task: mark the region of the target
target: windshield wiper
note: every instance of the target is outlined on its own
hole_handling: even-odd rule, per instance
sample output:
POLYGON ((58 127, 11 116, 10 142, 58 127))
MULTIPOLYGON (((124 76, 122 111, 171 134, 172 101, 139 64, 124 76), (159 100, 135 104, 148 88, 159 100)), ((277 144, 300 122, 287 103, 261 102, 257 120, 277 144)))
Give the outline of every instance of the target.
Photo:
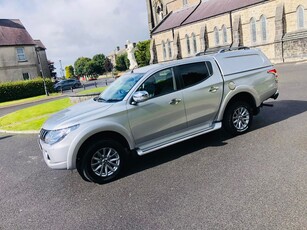
POLYGON ((108 101, 100 97, 96 97, 95 96, 94 101, 101 102, 105 102, 108 101))

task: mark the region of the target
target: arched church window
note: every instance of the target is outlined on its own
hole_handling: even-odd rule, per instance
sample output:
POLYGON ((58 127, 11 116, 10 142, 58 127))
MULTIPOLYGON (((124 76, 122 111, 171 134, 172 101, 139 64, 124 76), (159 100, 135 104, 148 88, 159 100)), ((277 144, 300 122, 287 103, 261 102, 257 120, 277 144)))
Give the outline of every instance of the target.
POLYGON ((168 49, 168 53, 170 60, 172 58, 172 54, 171 43, 168 39, 167 41, 168 49))
POLYGON ((164 41, 162 41, 163 57, 163 59, 166 60, 166 45, 164 41))
POLYGON ((195 53, 197 53, 197 44, 196 37, 194 33, 192 33, 193 47, 194 54, 195 53))
POLYGON ((225 45, 228 41, 227 33, 227 29, 225 25, 223 25, 222 27, 223 37, 223 41, 225 45))
POLYGON ((251 18, 250 22, 250 26, 251 38, 252 43, 255 43, 257 41, 257 37, 255 36, 257 36, 256 31, 256 22, 255 18, 251 18))
POLYGON ((219 35, 219 31, 217 27, 215 27, 214 30, 215 41, 215 45, 218 46, 220 42, 219 35))
POLYGON ((261 26, 261 33, 262 41, 266 41, 267 39, 267 24, 266 20, 267 21, 265 16, 263 14, 260 18, 261 26))
POLYGON ((190 54, 191 52, 190 45, 190 41, 188 35, 184 36, 186 37, 186 39, 187 53, 190 54))
POLYGON ((304 16, 304 7, 300 5, 297 9, 297 25, 298 29, 301 29, 305 27, 304 16))

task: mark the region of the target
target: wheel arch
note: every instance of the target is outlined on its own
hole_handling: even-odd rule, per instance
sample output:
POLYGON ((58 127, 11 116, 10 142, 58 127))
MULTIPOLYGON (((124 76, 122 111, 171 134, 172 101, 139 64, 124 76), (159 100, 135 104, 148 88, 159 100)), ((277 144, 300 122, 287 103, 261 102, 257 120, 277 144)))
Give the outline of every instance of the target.
POLYGON ((220 121, 223 120, 224 115, 228 108, 231 104, 237 101, 243 101, 249 103, 252 108, 253 112, 254 115, 258 114, 259 110, 258 106, 257 105, 257 101, 251 92, 240 92, 234 95, 225 102, 223 104, 221 107, 220 112, 218 116, 218 120, 220 121))
POLYGON ((130 146, 128 142, 124 136, 114 131, 101 131, 90 136, 83 142, 78 150, 76 157, 76 164, 81 157, 83 153, 84 155, 85 148, 92 142, 96 140, 102 139, 109 140, 114 140, 119 142, 124 148, 125 149, 130 149, 130 146))

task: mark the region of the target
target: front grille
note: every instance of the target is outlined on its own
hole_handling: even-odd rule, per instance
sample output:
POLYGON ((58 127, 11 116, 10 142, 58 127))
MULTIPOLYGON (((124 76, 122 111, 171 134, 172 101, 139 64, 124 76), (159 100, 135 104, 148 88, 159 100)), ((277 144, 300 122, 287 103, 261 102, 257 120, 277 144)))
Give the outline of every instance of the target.
POLYGON ((41 140, 44 141, 45 141, 45 138, 47 134, 49 131, 44 129, 41 129, 40 134, 41 135, 39 135, 41 140))

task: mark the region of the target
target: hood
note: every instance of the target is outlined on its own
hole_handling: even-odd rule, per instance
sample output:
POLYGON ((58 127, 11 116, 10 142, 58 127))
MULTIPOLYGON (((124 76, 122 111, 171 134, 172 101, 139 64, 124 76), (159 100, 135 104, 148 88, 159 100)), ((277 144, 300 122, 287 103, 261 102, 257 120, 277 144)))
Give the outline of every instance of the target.
POLYGON ((113 104, 94 101, 95 100, 91 99, 77 104, 72 106, 53 115, 44 123, 43 128, 47 130, 52 130, 64 128, 68 127, 95 119, 99 117, 103 117, 104 111, 108 110, 113 104))

